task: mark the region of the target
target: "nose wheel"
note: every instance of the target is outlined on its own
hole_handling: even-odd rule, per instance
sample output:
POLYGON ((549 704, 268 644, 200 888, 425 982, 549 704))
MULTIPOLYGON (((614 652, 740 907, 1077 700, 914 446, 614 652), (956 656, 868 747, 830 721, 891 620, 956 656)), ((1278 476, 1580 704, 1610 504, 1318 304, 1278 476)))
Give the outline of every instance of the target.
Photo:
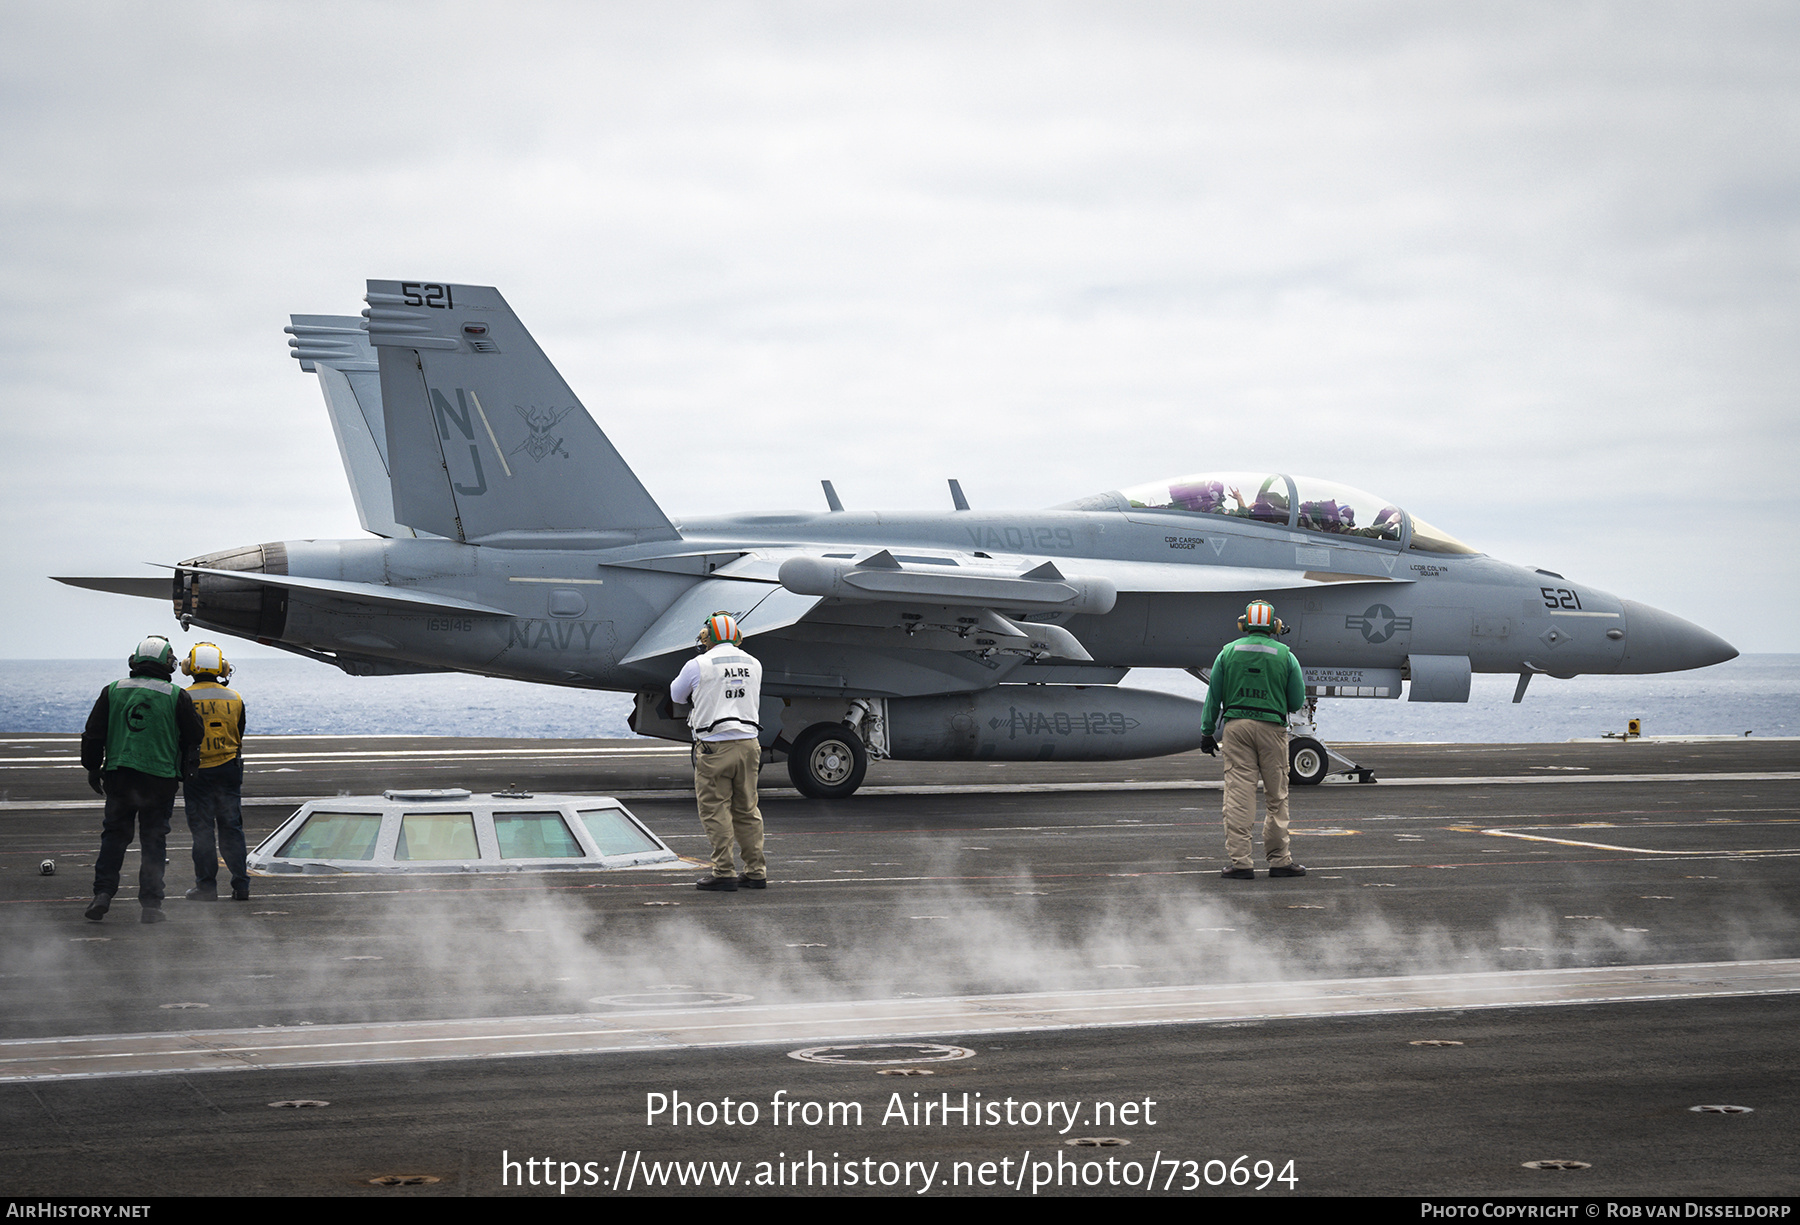
POLYGON ((1320 741, 1310 736, 1297 735, 1290 738, 1289 746, 1290 768, 1290 785, 1318 786, 1329 775, 1336 774, 1350 778, 1359 783, 1373 783, 1377 781, 1373 771, 1331 750, 1320 741))
POLYGON ((1330 771, 1329 757, 1325 746, 1314 738, 1301 736, 1292 738, 1289 745, 1290 769, 1290 785, 1311 785, 1321 784, 1330 771))
POLYGON ((827 799, 844 798, 854 793, 864 780, 868 763, 867 751, 859 735, 844 724, 819 723, 807 728, 797 737, 788 753, 787 763, 791 781, 802 794, 812 798, 827 799))

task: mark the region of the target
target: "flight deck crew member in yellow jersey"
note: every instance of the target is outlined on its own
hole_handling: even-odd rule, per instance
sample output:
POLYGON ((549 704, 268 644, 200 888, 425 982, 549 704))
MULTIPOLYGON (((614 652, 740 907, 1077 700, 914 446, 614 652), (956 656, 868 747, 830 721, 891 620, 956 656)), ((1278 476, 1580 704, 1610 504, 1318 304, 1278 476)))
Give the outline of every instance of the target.
POLYGON ((696 797, 700 816, 712 847, 712 872, 696 883, 701 891, 736 892, 739 888, 764 889, 767 883, 763 825, 756 797, 761 754, 758 722, 762 665, 742 648, 743 636, 733 616, 720 611, 707 619, 696 642, 703 653, 687 662, 671 686, 672 701, 693 704, 688 720, 692 734, 696 797), (743 861, 743 875, 737 876, 733 859, 734 837, 743 861))
POLYGON ((196 682, 185 691, 199 713, 204 728, 198 773, 184 784, 184 807, 192 838, 196 885, 184 893, 188 900, 217 901, 217 877, 221 855, 229 872, 232 899, 241 901, 250 899, 241 808, 243 772, 241 748, 245 727, 245 707, 241 694, 223 684, 233 670, 217 645, 205 641, 192 647, 181 669, 196 682))

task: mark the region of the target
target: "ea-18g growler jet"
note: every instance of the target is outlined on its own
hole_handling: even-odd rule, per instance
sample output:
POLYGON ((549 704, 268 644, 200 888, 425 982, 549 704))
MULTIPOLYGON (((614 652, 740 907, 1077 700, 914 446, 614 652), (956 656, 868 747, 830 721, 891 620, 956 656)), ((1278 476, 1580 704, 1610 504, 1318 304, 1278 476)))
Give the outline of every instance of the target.
MULTIPOLYGON (((975 511, 952 480, 953 510, 929 515, 848 511, 825 481, 826 511, 670 521, 493 287, 369 280, 362 317, 293 316, 290 346, 322 385, 367 539, 268 543, 210 553, 173 566, 172 604, 183 625, 249 638, 363 674, 449 670, 636 694, 634 730, 678 741, 689 735, 666 693, 708 613, 732 611, 765 669, 760 737, 806 795, 844 797, 861 785, 869 759, 1113 760, 1171 754, 1199 745, 1200 703, 1117 685, 1131 667, 1184 668, 1203 676, 1248 599, 1269 598, 1289 627, 1311 697, 1362 697, 1465 702, 1473 671, 1517 674, 1517 701, 1534 674, 1663 672, 1711 665, 1736 656, 1727 642, 1682 619, 1554 574, 1492 559, 1384 499, 1328 481, 1268 472, 1211 472, 1096 494, 1044 510, 975 511)), ((1310 703, 1292 745, 1296 780, 1317 783, 1334 769, 1334 757, 1312 733, 1310 703)), ((74 584, 142 594, 139 580, 76 579, 74 584)))

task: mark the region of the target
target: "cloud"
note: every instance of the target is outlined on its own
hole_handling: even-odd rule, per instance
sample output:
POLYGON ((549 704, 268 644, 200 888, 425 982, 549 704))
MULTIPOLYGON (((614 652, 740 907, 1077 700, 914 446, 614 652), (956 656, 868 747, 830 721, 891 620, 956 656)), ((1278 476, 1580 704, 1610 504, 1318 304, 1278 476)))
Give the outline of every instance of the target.
POLYGON ((1736 642, 1745 649, 1796 649, 1800 579, 1784 558, 1782 502, 1795 449, 1796 18, 1782 6, 1283 6, 906 6, 702 4, 669 9, 549 4, 503 14, 473 6, 102 6, 15 11, 0 64, 0 341, 8 540, 17 577, 0 607, 16 644, 51 611, 74 655, 113 655, 150 609, 58 590, 31 575, 104 571, 265 539, 357 534, 317 392, 283 354, 288 311, 357 311, 364 277, 421 275, 500 286, 655 496, 676 516, 813 504, 823 475, 856 507, 936 508, 956 475, 979 505, 1038 506, 1183 470, 1266 466, 1338 479, 1396 500, 1472 543, 1704 621, 1720 596, 1770 612, 1736 642), (694 462, 720 446, 753 459, 754 487, 717 487, 694 462))

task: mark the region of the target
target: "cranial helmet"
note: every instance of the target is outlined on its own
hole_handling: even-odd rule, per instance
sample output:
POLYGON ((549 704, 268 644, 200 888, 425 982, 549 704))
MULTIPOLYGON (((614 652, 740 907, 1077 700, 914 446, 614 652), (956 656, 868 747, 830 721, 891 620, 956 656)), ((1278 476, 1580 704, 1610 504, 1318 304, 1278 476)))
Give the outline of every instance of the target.
POLYGON ((1287 633, 1287 628, 1275 615, 1272 604, 1262 600, 1255 600, 1247 606, 1244 614, 1238 620, 1239 632, 1248 632, 1281 635, 1287 633))
POLYGON ((699 636, 699 642, 703 649, 710 649, 715 646, 726 642, 740 646, 744 637, 734 617, 729 612, 719 611, 711 615, 704 624, 699 636))
POLYGON ((144 666, 150 666, 161 670, 166 674, 172 674, 175 666, 175 655, 171 643, 165 638, 158 635, 150 635, 142 639, 128 659, 128 665, 134 669, 144 666))
POLYGON ((209 642, 195 644, 180 667, 183 673, 191 677, 205 677, 224 681, 233 670, 217 645, 209 642))

